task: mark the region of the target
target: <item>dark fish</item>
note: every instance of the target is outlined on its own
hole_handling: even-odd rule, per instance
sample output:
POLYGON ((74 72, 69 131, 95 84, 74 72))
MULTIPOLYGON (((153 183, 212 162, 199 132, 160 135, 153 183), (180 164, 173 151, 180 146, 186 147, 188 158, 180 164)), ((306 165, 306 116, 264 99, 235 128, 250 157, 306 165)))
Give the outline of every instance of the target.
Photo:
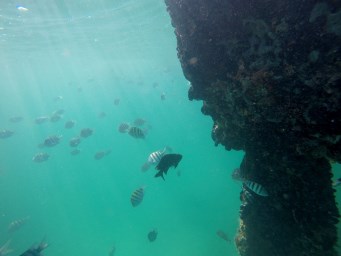
POLYGON ((181 154, 167 154, 163 156, 160 161, 156 167, 156 168, 159 172, 154 176, 157 177, 162 177, 164 180, 164 174, 167 174, 169 168, 173 166, 175 169, 183 157, 182 156, 181 154))
POLYGON ((129 135, 135 138, 140 139, 141 137, 141 139, 145 138, 145 134, 143 130, 139 128, 134 126, 135 127, 131 127, 128 132, 129 135))
POLYGON ((48 247, 48 245, 44 240, 37 246, 33 246, 29 249, 24 252, 25 253, 20 254, 20 256, 42 256, 42 251, 48 247))
POLYGON ((165 93, 161 93, 160 98, 162 99, 160 100, 165 100, 166 98, 166 94, 165 93))
POLYGON ((94 156, 95 159, 98 160, 102 159, 103 157, 111 153, 111 150, 107 150, 105 151, 98 151, 94 156))
POLYGON ((114 105, 118 106, 120 102, 120 99, 119 98, 115 98, 114 101, 114 105))
POLYGON ((70 120, 66 122, 64 126, 66 129, 70 129, 73 128, 76 122, 74 120, 70 120))
POLYGON ((109 256, 114 256, 116 251, 116 248, 114 244, 109 252, 109 256))
POLYGON ((80 135, 81 137, 86 138, 93 134, 93 130, 89 128, 85 128, 81 130, 80 135))
POLYGON ((51 122, 55 122, 59 121, 62 117, 62 115, 57 113, 58 112, 55 112, 51 115, 50 120, 51 122))
POLYGON ((8 226, 7 232, 8 230, 8 232, 12 232, 16 231, 22 227, 22 226, 26 224, 29 219, 29 217, 24 217, 26 218, 19 219, 12 221, 8 226))
POLYGON ((79 149, 75 149, 71 151, 70 154, 74 156, 79 154, 81 151, 79 149))
POLYGON ((13 250, 9 248, 10 241, 8 241, 0 247, 0 256, 4 256, 12 252, 13 250))
POLYGON ((142 201, 144 196, 144 188, 142 187, 137 189, 132 193, 131 198, 131 203, 133 207, 135 207, 139 205, 142 201))
POLYGON ((65 110, 64 109, 60 109, 55 111, 51 114, 54 115, 60 115, 64 114, 65 110))
POLYGON ((15 132, 5 129, 1 130, 0 131, 0 138, 3 139, 11 137, 14 133, 15 132))
POLYGON ((69 144, 71 147, 77 147, 80 143, 81 142, 81 138, 77 136, 78 137, 74 137, 70 139, 69 144))
POLYGON ((41 124, 44 123, 49 120, 49 117, 45 116, 39 116, 41 117, 37 117, 35 120, 36 125, 37 124, 41 124))
POLYGON ((121 133, 125 133, 129 130, 130 126, 128 123, 121 123, 118 128, 118 131, 121 133))
POLYGON ((138 118, 134 120, 133 124, 136 126, 143 126, 145 123, 147 121, 141 118, 138 118))
POLYGON ((232 242, 231 241, 228 237, 224 231, 220 230, 219 230, 216 232, 217 236, 218 236, 222 239, 224 240, 228 243, 232 242))
POLYGON ((141 167, 141 171, 144 172, 148 171, 151 165, 149 162, 145 162, 141 167))
POLYGON ((53 147, 60 143, 60 141, 62 137, 62 136, 53 135, 48 137, 44 140, 44 142, 42 146, 51 147, 53 147))
POLYGON ((49 156, 47 153, 46 153, 40 152, 42 153, 37 153, 32 159, 34 162, 39 163, 43 162, 48 160, 49 156))
POLYGON ((250 190, 256 194, 260 196, 266 197, 269 196, 269 195, 265 188, 261 185, 255 182, 247 180, 246 179, 243 183, 245 187, 246 187, 250 190))
POLYGON ((98 115, 99 118, 103 118, 106 117, 106 113, 104 112, 100 112, 98 115))
POLYGON ((154 229, 148 233, 148 240, 151 242, 155 241, 157 237, 158 233, 156 229, 154 229))
POLYGON ((14 116, 15 117, 11 117, 9 120, 10 122, 15 123, 21 122, 23 119, 23 117, 19 116, 14 116))

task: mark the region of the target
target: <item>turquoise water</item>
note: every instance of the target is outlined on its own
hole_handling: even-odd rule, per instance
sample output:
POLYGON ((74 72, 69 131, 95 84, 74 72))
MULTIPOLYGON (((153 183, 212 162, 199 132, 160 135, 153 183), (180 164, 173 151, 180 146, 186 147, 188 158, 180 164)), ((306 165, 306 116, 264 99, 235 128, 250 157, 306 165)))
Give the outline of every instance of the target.
POLYGON ((164 3, 159 0, 123 1, 25 1, 26 12, 16 9, 17 1, 0 2, 0 130, 7 129, 15 132, 10 138, 0 140, 0 245, 11 239, 12 255, 18 255, 45 237, 50 246, 45 252, 45 256, 74 255, 107 255, 114 244, 117 256, 136 255, 151 255, 204 256, 237 255, 234 244, 226 242, 216 235, 216 230, 223 230, 232 241, 238 226, 239 194, 241 185, 231 179, 231 171, 239 166, 243 152, 226 152, 222 146, 215 147, 210 135, 212 123, 211 118, 200 114, 201 102, 190 102, 187 98, 188 83, 184 77, 176 54, 176 41, 164 3), (167 145, 184 156, 178 167, 170 170, 165 180, 154 178, 155 171, 152 167, 146 172, 141 172, 140 168, 151 152, 161 149, 167 145), (123 122, 133 122, 137 117, 147 120, 148 133, 143 141, 118 132, 118 125, 123 122), (81 129, 88 127, 94 130, 94 134, 80 142, 80 155, 72 156, 69 141, 72 137, 79 135, 81 129), (49 116, 58 109, 65 109, 62 120, 36 125, 34 119, 40 116, 49 116), (54 147, 41 149, 37 146, 48 136, 54 134, 63 136, 60 144, 54 147), (133 209, 130 200, 131 193, 141 186, 145 186, 145 195, 141 204, 133 209), (29 217, 25 224, 12 233, 6 232, 10 222, 29 217), (46 152, 51 156, 48 161, 41 163, 32 162, 32 157, 39 152, 46 152), (100 160, 95 160, 94 155, 97 151, 111 149, 111 153, 100 160), (156 242, 150 243, 146 236, 155 227, 158 231, 156 242), (71 129, 64 129, 64 123, 71 119, 76 120, 76 125, 71 129), (23 121, 16 123, 8 121, 12 116, 23 116, 23 121), (165 93, 166 100, 160 100, 161 93, 165 93), (115 106, 114 99, 120 99, 120 103, 115 106), (100 112, 105 112, 105 117, 99 118, 100 112), (62 95, 61 101, 54 99, 62 95))

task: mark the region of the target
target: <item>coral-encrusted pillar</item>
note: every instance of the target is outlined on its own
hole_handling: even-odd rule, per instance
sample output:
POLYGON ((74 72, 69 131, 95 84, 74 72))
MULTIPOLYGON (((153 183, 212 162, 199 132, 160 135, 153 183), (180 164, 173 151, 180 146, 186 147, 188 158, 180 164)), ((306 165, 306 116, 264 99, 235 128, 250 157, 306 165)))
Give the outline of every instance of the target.
POLYGON ((244 256, 288 256, 311 255, 336 256, 337 231, 336 226, 339 216, 335 201, 330 161, 341 162, 341 1, 253 0, 165 0, 177 36, 178 55, 185 76, 191 83, 189 99, 204 100, 202 112, 212 117, 213 121, 212 138, 216 144, 223 144, 227 150, 245 150, 245 156, 240 167, 240 174, 244 180, 250 181, 267 191, 268 196, 261 195, 244 185, 241 192, 240 225, 235 241, 240 254, 244 256))

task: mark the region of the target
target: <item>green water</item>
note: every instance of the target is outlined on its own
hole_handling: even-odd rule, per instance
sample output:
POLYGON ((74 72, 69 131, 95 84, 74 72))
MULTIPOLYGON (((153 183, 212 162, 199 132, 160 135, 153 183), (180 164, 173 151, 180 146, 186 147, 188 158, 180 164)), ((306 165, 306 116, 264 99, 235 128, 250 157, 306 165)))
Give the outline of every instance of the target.
POLYGON ((45 237, 50 246, 45 252, 45 256, 76 255, 107 255, 114 244, 117 256, 138 255, 216 256, 237 255, 234 244, 226 242, 216 235, 216 230, 223 230, 233 241, 238 225, 239 195, 241 184, 231 180, 231 171, 239 166, 243 152, 227 152, 220 146, 215 148, 210 136, 212 123, 211 118, 200 114, 201 102, 190 102, 187 98, 188 83, 184 77, 176 54, 176 41, 164 3, 159 0, 125 1, 25 1, 26 12, 17 11, 15 1, 1 1, 0 7, 0 128, 15 131, 12 137, 0 141, 0 245, 11 239, 12 255, 18 255, 45 237), (151 152, 161 149, 167 145, 184 156, 178 167, 170 170, 165 180, 154 178, 155 170, 151 169, 144 173, 139 170, 151 152), (150 127, 145 140, 139 140, 118 132, 118 125, 123 122, 132 122, 137 118, 144 118, 150 127), (94 134, 80 143, 81 154, 74 156, 70 155, 69 140, 86 127, 93 129, 94 134), (58 109, 65 109, 62 120, 38 125, 33 121, 36 117, 50 115, 58 109), (37 147, 48 135, 63 135, 61 143, 55 147, 41 149, 37 147), (131 192, 145 185, 145 197, 138 207, 132 208, 130 201, 131 192), (27 223, 11 234, 7 232, 8 223, 29 216, 27 223), (40 151, 50 154, 50 159, 42 163, 34 163, 31 158, 40 151), (111 149, 112 153, 100 160, 95 160, 94 155, 97 151, 111 149), (158 236, 155 242, 149 243, 147 233, 154 228, 158 229, 158 236), (71 119, 77 120, 75 127, 69 130, 64 128, 65 122, 71 119), (8 120, 14 116, 23 116, 23 121, 14 124, 8 120), (167 96, 163 102, 160 98, 162 92, 167 96), (105 118, 98 118, 101 112, 106 112, 105 118), (116 98, 120 99, 120 105, 113 104, 116 98), (53 100, 58 96, 64 97, 59 101, 53 100))
POLYGON ((0 140, 0 245, 11 239, 12 255, 18 255, 44 237, 51 245, 45 252, 45 256, 68 255, 107 255, 114 244, 117 256, 134 255, 237 255, 233 243, 228 244, 215 234, 221 228, 232 240, 238 225, 238 217, 240 184, 231 180, 230 173, 241 162, 242 152, 226 152, 222 147, 215 147, 210 137, 212 122, 210 117, 203 116, 200 111, 202 102, 190 102, 187 98, 188 83, 183 76, 176 54, 176 41, 164 3, 158 0, 133 1, 25 1, 26 13, 16 10, 16 1, 0 2, 0 83, 1 91, 0 106, 1 128, 16 132, 12 137, 0 140), (155 171, 152 167, 146 174, 139 170, 151 152, 161 149, 167 145, 184 157, 176 170, 170 169, 165 181, 154 178, 155 171), (117 131, 120 122, 131 122, 141 117, 151 126, 145 140, 138 140, 117 131), (80 143, 80 155, 70 156, 69 140, 86 127, 94 129, 94 134, 80 143), (65 109, 62 120, 38 125, 33 120, 39 116, 50 115, 58 109, 65 109), (37 147, 48 135, 63 135, 61 143, 55 147, 41 149, 37 147), (130 201, 131 192, 145 185, 145 198, 137 208, 132 207, 130 201), (8 223, 29 216, 27 223, 11 234, 7 232, 8 223), (50 160, 39 164, 32 161, 32 156, 41 151, 50 154, 50 160), (94 155, 98 150, 111 149, 111 154, 100 160, 95 160, 94 155), (147 233, 154 228, 158 229, 158 238, 152 244, 147 240, 147 233), (75 127, 69 130, 64 128, 65 122, 71 119, 77 120, 75 127), (23 116, 23 121, 14 124, 8 120, 14 116, 23 116), (113 103, 115 98, 121 99, 118 107, 113 103), (104 118, 97 117, 101 111, 107 113, 104 118), (163 91, 167 98, 163 101, 159 98, 163 91), (53 100, 58 96, 64 97, 59 101, 53 100), (177 170, 181 170, 181 176, 177 176, 177 170))

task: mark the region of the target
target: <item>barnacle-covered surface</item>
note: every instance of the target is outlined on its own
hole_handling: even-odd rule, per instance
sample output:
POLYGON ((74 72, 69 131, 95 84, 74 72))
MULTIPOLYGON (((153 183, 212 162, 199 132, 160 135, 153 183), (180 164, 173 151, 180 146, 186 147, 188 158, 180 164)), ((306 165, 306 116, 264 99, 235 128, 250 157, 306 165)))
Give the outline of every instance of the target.
POLYGON ((241 194, 240 228, 236 238, 236 244, 241 255, 253 256, 276 255, 337 255, 335 248, 337 240, 336 224, 339 216, 331 183, 331 161, 341 162, 341 1, 249 0, 165 0, 171 17, 177 39, 178 55, 185 76, 191 83, 189 99, 203 100, 202 112, 213 117, 212 138, 216 144, 223 144, 227 150, 242 150, 246 152, 241 168, 244 177, 262 185, 269 193, 269 197, 261 197, 244 189, 241 194))

